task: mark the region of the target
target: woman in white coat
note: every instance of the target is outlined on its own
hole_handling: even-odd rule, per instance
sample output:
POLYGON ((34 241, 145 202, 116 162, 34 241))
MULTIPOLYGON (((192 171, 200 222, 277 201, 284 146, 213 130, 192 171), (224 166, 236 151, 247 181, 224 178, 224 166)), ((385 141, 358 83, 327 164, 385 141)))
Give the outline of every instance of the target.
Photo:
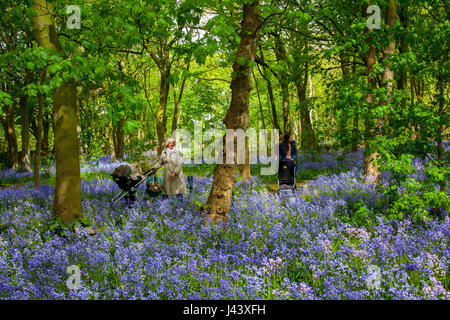
POLYGON ((175 148, 175 139, 171 138, 166 140, 165 145, 166 148, 162 151, 159 162, 154 166, 154 169, 158 169, 162 166, 164 166, 163 177, 163 197, 166 197, 170 195, 176 195, 179 200, 181 200, 183 195, 187 193, 186 188, 184 177, 182 170, 183 160, 181 151, 175 148))

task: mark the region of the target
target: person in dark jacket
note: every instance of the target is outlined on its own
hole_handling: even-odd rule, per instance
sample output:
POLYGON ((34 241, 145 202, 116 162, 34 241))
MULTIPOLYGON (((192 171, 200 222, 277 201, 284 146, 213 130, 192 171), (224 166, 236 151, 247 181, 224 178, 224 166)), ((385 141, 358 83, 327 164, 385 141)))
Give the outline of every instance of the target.
POLYGON ((297 154, 296 143, 291 138, 290 133, 285 133, 282 141, 279 145, 279 158, 280 162, 287 159, 290 160, 298 169, 297 158, 297 154))

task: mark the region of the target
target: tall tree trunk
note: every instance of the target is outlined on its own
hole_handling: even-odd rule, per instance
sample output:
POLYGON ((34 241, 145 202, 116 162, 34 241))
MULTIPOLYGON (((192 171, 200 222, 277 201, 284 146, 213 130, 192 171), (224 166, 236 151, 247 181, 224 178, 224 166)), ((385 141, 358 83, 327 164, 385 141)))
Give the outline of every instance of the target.
MULTIPOLYGON (((407 29, 409 21, 407 12, 408 10, 407 3, 400 5, 398 15, 400 20, 402 24, 403 30, 407 29)), ((407 70, 401 70, 399 79, 398 80, 398 86, 397 84, 399 90, 407 90, 407 70)), ((400 34, 400 45, 399 50, 400 54, 404 54, 408 53, 409 49, 408 43, 406 39, 405 31, 400 34)), ((406 109, 407 103, 406 97, 403 98, 401 103, 402 107, 401 109, 402 111, 406 109)))
MULTIPOLYGON (((173 87, 174 102, 175 106, 174 111, 172 122, 172 126, 171 133, 173 135, 178 126, 179 120, 181 113, 180 106, 187 78, 185 76, 182 81, 179 94, 177 99, 177 97, 175 87, 173 87)), ((190 66, 190 64, 187 65, 187 70, 189 70, 190 66)))
POLYGON ((7 133, 6 120, 4 117, 0 116, 0 123, 2 126, 4 132, 4 136, 5 142, 0 144, 0 153, 6 151, 7 154, 8 152, 8 144, 7 133))
POLYGON ((262 123, 263 125, 263 129, 266 129, 266 126, 264 118, 264 114, 261 101, 260 94, 256 78, 254 72, 254 71, 252 68, 252 73, 255 85, 256 90, 257 92, 258 100, 261 116, 262 123))
POLYGON ((118 159, 122 159, 124 158, 125 148, 125 139, 124 128, 123 128, 125 120, 124 118, 121 118, 118 122, 116 126, 117 127, 113 127, 113 135, 114 149, 115 155, 118 159))
POLYGON ((279 125, 276 107, 271 80, 269 78, 265 78, 267 83, 267 86, 269 101, 271 108, 272 113, 273 125, 275 129, 280 129, 280 125, 279 125))
MULTIPOLYGON (((373 150, 373 146, 371 146, 364 160, 365 167, 364 168, 365 182, 368 184, 378 183, 380 178, 380 165, 374 163, 378 157, 378 152, 373 150)), ((387 87, 387 99, 381 103, 385 104, 389 104, 391 99, 391 94, 393 86, 394 71, 391 70, 386 60, 393 54, 395 47, 395 43, 393 40, 389 45, 385 47, 383 54, 383 58, 386 62, 382 78, 382 86, 387 87)), ((393 26, 397 15, 396 8, 396 0, 389 0, 389 5, 386 14, 386 23, 391 29, 393 26)), ((386 122, 386 118, 382 119, 376 119, 375 128, 375 136, 379 136, 386 122)), ((373 56, 370 57, 374 61, 374 48, 373 51, 373 56)), ((374 102, 371 99, 370 103, 374 102)), ((369 56, 368 57, 369 62, 369 56)))
POLYGON ((61 217, 64 223, 68 223, 81 216, 81 205, 80 174, 79 149, 77 130, 77 110, 77 90, 74 82, 63 82, 62 86, 55 89, 54 98, 54 114, 55 118, 54 137, 54 144, 56 164, 56 183, 54 205, 54 211, 55 215, 61 217))
POLYGON ((18 148, 17 137, 14 124, 15 116, 14 107, 15 106, 11 105, 6 107, 6 114, 5 129, 6 137, 8 141, 8 151, 9 167, 14 169, 17 167, 19 155, 18 157, 18 148))
POLYGON ((423 103, 423 98, 424 92, 423 87, 424 89, 424 80, 422 79, 414 79, 414 89, 415 95, 419 103, 423 103))
MULTIPOLYGON (((356 152, 358 148, 359 138, 359 114, 358 110, 355 110, 355 114, 353 119, 352 138, 351 152, 356 152)), ((352 71, 355 76, 356 74, 356 57, 354 57, 352 67, 352 71)))
POLYGON ((317 143, 310 116, 309 107, 305 102, 307 99, 308 70, 308 61, 305 64, 305 70, 304 77, 303 81, 297 80, 295 82, 299 102, 300 110, 301 134, 301 148, 304 150, 312 150, 317 148, 317 143))
POLYGON ((251 177, 251 171, 249 155, 249 150, 248 137, 245 137, 245 162, 244 164, 240 164, 239 167, 240 175, 242 176, 243 180, 248 181, 251 177))
MULTIPOLYGON (((284 129, 283 127, 285 133, 289 132, 290 133, 292 129, 291 118, 290 120, 289 99, 289 87, 288 72, 283 68, 278 74, 278 79, 281 87, 282 101, 283 118, 284 122, 284 129)), ((287 55, 283 44, 278 33, 275 38, 275 52, 276 58, 279 63, 283 62, 287 63, 287 55)))
MULTIPOLYGON (((239 58, 245 58, 247 62, 243 65, 239 64, 237 58, 232 67, 236 76, 232 80, 231 84, 232 96, 231 103, 224 120, 227 129, 243 129, 244 131, 248 128, 249 114, 249 95, 251 88, 251 69, 249 63, 254 61, 259 30, 261 20, 258 7, 259 1, 257 0, 249 4, 243 4, 243 19, 241 25, 240 44, 236 56, 239 58)), ((231 202, 232 194, 235 182, 236 168, 236 164, 217 164, 215 168, 213 182, 205 208, 209 211, 209 217, 214 223, 220 220, 227 222, 227 215, 231 202)), ((224 158, 226 158, 226 149, 224 144, 224 158)))
MULTIPOLYGON (((82 99, 78 94, 77 98, 77 102, 78 104, 76 109, 77 111, 77 116, 76 114, 77 122, 77 136, 81 136, 80 135, 82 131, 81 120, 81 111, 83 107, 83 103, 82 99)), ((79 142, 79 153, 82 154, 84 153, 84 144, 82 140, 80 144, 79 142)))
POLYGON ((157 111, 156 128, 158 140, 158 154, 161 154, 164 148, 164 144, 166 137, 166 131, 167 115, 166 113, 168 97, 170 85, 168 78, 170 74, 170 67, 164 66, 160 71, 160 95, 159 106, 157 111))
MULTIPOLYGON (((370 152, 372 147, 366 140, 365 146, 364 159, 364 172, 365 182, 368 184, 372 183, 370 177, 377 177, 378 167, 374 165, 374 161, 378 155, 376 152, 370 152)), ((370 90, 376 89, 376 80, 373 74, 375 62, 375 47, 370 44, 366 55, 367 65, 368 85, 370 90)), ((374 100, 372 91, 366 95, 366 100, 368 104, 373 104, 374 100)), ((365 124, 366 136, 370 135, 370 130, 367 123, 365 124)), ((368 34, 367 39, 368 43, 370 41, 371 33, 374 31, 368 29, 367 32, 368 34)), ((367 14, 367 8, 370 4, 366 4, 363 9, 364 14, 367 14)))
POLYGON ((292 126, 290 117, 289 102, 289 87, 285 77, 281 82, 282 94, 282 108, 283 112, 284 128, 284 132, 291 132, 292 126))
POLYGON ((49 132, 50 122, 48 113, 45 113, 44 117, 43 115, 43 137, 41 143, 41 148, 42 156, 45 158, 47 158, 49 154, 49 132))
MULTIPOLYGON (((424 80, 419 78, 415 78, 413 77, 411 78, 412 82, 411 84, 412 86, 412 103, 414 103, 414 95, 417 100, 417 104, 423 104, 424 100, 424 80)), ((421 140, 423 139, 422 134, 423 136, 423 131, 421 126, 420 124, 415 128, 416 134, 416 139, 421 140)))
MULTIPOLYGON (((384 70, 382 78, 382 85, 387 88, 387 96, 386 101, 383 101, 384 104, 390 104, 392 91, 393 89, 394 72, 389 66, 387 61, 390 55, 394 54, 395 47, 395 43, 393 39, 389 45, 385 47, 382 59, 386 61, 384 70)), ((389 6, 386 13, 386 24, 390 29, 389 31, 391 35, 393 32, 391 29, 393 26, 397 17, 396 0, 389 0, 389 6)))
POLYGON ((117 156, 116 158, 115 145, 115 140, 114 129, 111 121, 109 124, 108 136, 109 140, 109 148, 111 159, 111 163, 112 163, 116 162, 117 156))
POLYGON ((176 96, 176 92, 175 87, 173 87, 174 101, 174 110, 173 114, 171 130, 171 131, 172 136, 177 129, 180 111, 180 102, 177 98, 176 96))
MULTIPOLYGON (((81 216, 80 165, 78 148, 77 123, 77 90, 74 81, 63 81, 61 86, 54 90, 53 112, 54 116, 54 144, 56 163, 56 180, 55 195, 53 205, 53 212, 55 216, 62 218, 63 223, 68 223, 81 216)), ((53 4, 44 0, 35 0, 33 6, 37 12, 37 16, 33 17, 33 26, 35 38, 40 46, 59 52, 62 50, 57 34, 56 28, 52 17, 54 10, 53 4)))
MULTIPOLYGON (((9 160, 10 150, 8 132, 8 127, 6 121, 6 117, 0 116, 0 122, 2 126, 4 132, 5 142, 5 149, 8 159, 8 165, 9 167, 10 158, 9 160)), ((3 149, 3 145, 1 145, 0 148, 3 149)))
MULTIPOLYGON (((265 80, 267 84, 267 88, 268 92, 269 100, 271 107, 272 114, 273 120, 273 124, 274 128, 279 130, 280 126, 278 122, 278 118, 277 113, 274 96, 273 93, 273 87, 270 78, 266 77, 264 73, 261 70, 258 64, 258 69, 261 75, 265 80)), ((261 46, 259 46, 262 62, 264 65, 265 63, 263 50, 261 46)))
MULTIPOLYGON (((439 121, 439 124, 436 129, 437 155, 438 162, 438 166, 442 168, 446 165, 444 158, 443 137, 447 131, 448 127, 448 107, 444 91, 444 76, 440 71, 437 78, 437 85, 438 110, 437 114, 440 119, 445 119, 443 121, 439 121)), ((447 192, 447 185, 445 181, 440 181, 440 190, 445 193, 447 192)), ((444 63, 444 61, 441 62, 444 63)))
POLYGON ((40 187, 40 163, 42 143, 42 139, 43 115, 43 108, 42 95, 40 89, 40 87, 45 78, 45 70, 46 69, 42 70, 40 75, 39 80, 37 87, 38 109, 37 121, 36 134, 36 140, 34 168, 34 183, 35 187, 40 187))
MULTIPOLYGON (((343 84, 341 85, 345 86, 347 84, 350 77, 349 66, 349 60, 347 55, 343 50, 339 52, 339 53, 343 84)), ((350 119, 345 115, 343 117, 338 118, 338 123, 337 132, 339 132, 340 136, 343 137, 347 137, 347 131, 348 123, 350 119)))
POLYGON ((21 126, 22 132, 21 131, 22 141, 22 150, 20 160, 20 171, 27 172, 31 171, 30 166, 30 126, 28 110, 28 96, 25 94, 23 94, 20 99, 21 122, 21 126))

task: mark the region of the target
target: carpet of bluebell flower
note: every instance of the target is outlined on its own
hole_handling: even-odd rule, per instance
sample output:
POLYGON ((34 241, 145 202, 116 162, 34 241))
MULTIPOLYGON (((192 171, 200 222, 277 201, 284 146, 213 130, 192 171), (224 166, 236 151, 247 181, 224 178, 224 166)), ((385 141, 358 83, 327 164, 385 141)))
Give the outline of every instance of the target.
MULTIPOLYGON (((93 223, 91 228, 78 224, 73 233, 61 234, 51 228, 53 188, 47 184, 35 189, 30 183, 0 190, 0 299, 449 299, 450 219, 431 220, 419 224, 407 218, 401 221, 385 221, 382 216, 375 217, 376 223, 368 228, 344 219, 350 207, 362 200, 369 208, 382 200, 382 195, 363 182, 360 166, 353 165, 362 159, 356 155, 352 163, 354 168, 337 174, 320 176, 288 198, 269 192, 257 177, 248 184, 237 182, 226 228, 203 226, 198 206, 206 201, 212 177, 195 177, 192 191, 180 202, 173 198, 146 200, 141 189, 137 202, 131 208, 124 203, 113 205, 110 200, 119 190, 111 179, 81 180, 83 212, 93 223), (68 278, 67 267, 76 264, 81 270, 81 288, 70 291, 65 282, 68 278), (367 282, 372 264, 381 270, 379 287, 370 288, 367 282)), ((103 158, 91 166, 92 170, 110 172, 115 165, 103 158)), ((0 175, 14 175, 11 171, 3 171, 0 175)), ((90 170, 88 164, 83 170, 90 170)))

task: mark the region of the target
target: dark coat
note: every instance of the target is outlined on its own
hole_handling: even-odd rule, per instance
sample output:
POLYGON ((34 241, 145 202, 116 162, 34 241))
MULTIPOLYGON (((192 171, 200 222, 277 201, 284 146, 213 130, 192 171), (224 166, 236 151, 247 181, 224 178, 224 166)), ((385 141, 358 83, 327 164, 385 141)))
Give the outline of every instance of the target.
MULTIPOLYGON (((279 157, 280 161, 281 161, 285 160, 287 155, 286 150, 285 142, 283 140, 279 145, 279 157)), ((291 158, 297 161, 297 152, 295 140, 290 142, 291 146, 291 158)))

